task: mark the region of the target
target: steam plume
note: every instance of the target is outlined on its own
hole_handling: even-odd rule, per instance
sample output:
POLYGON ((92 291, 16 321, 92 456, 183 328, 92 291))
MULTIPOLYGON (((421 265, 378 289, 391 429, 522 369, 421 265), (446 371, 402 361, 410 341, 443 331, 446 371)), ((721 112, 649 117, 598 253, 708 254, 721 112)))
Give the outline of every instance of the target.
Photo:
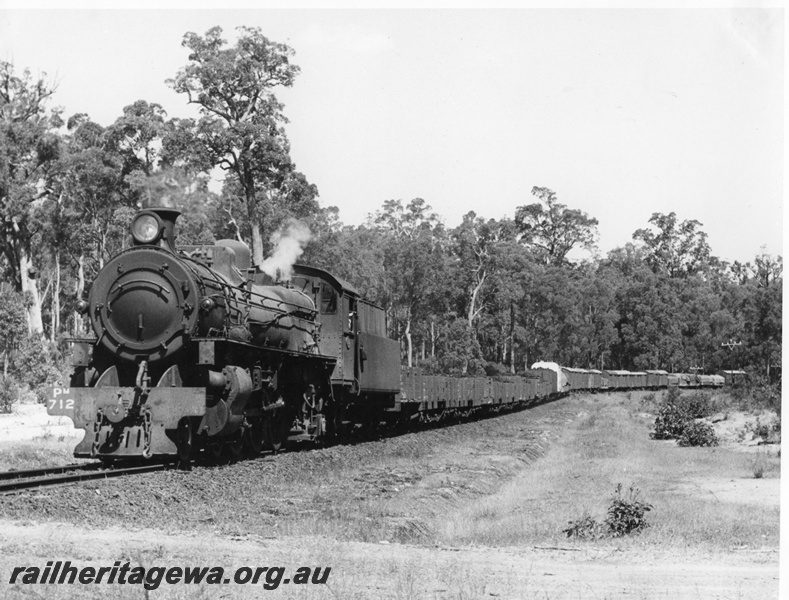
POLYGON ((280 281, 289 281, 292 275, 292 266, 298 258, 303 253, 304 247, 312 237, 311 233, 307 225, 294 219, 290 219, 273 234, 272 239, 274 246, 273 254, 264 260, 260 267, 262 271, 274 279, 280 281))

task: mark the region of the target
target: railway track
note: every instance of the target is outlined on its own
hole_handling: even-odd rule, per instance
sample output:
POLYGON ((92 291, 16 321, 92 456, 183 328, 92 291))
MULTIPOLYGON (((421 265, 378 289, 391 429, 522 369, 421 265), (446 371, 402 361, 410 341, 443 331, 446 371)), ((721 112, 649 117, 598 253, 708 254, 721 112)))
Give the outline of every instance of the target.
POLYGON ((0 481, 5 481, 28 478, 42 477, 52 475, 61 474, 72 471, 87 471, 93 469, 97 469, 101 468, 101 464, 97 462, 93 463, 74 463, 57 467, 52 467, 31 469, 6 471, 0 472, 0 481))
POLYGON ((75 464, 57 467, 15 471, 0 472, 0 494, 8 494, 27 489, 49 487, 85 481, 111 478, 136 474, 141 474, 175 468, 176 463, 171 462, 107 468, 99 464, 91 464, 85 465, 75 464))
MULTIPOLYGON (((156 462, 143 465, 135 464, 124 467, 117 464, 109 468, 99 462, 86 463, 74 463, 62 466, 0 472, 0 496, 29 489, 58 486, 85 481, 106 479, 128 475, 149 473, 180 467, 190 471, 192 466, 213 466, 236 462, 241 459, 241 455, 222 454, 213 455, 206 451, 200 456, 194 458, 186 468, 177 461, 156 462)), ((314 448, 312 444, 306 443, 302 440, 291 440, 291 442, 277 452, 291 452, 314 448)), ((373 439, 380 439, 398 436, 405 432, 394 429, 387 431, 377 431, 373 439)), ((417 427, 428 428, 436 426, 442 419, 436 418, 419 422, 417 427)), ((516 410, 523 410, 526 406, 518 406, 516 410)), ((495 407, 497 414, 502 407, 495 407)), ((364 441, 356 438, 355 442, 364 441)), ((509 411, 515 407, 508 406, 509 411)), ((345 443, 351 443, 350 439, 345 443)))

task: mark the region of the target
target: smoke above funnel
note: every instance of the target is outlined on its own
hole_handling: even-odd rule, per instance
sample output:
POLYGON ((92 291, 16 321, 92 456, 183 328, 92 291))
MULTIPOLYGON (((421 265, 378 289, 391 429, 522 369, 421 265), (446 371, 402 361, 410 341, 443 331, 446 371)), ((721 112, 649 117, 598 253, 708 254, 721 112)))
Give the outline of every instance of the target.
POLYGON ((292 268, 296 261, 302 254, 306 245, 312 237, 309 227, 298 220, 290 219, 273 234, 272 239, 274 246, 273 253, 261 263, 260 269, 274 280, 287 281, 291 279, 292 273, 292 268))

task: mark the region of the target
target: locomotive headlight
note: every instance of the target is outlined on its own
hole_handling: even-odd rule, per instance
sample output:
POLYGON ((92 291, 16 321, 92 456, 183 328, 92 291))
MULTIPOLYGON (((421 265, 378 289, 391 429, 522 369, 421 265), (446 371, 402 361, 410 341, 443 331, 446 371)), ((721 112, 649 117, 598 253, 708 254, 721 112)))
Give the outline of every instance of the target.
POLYGON ((142 213, 137 216, 132 223, 131 228, 132 235, 137 243, 144 244, 152 244, 159 238, 162 227, 161 223, 157 216, 151 213, 142 213))
POLYGON ((86 313, 89 307, 89 305, 87 301, 83 300, 79 300, 76 304, 76 311, 81 314, 82 314, 86 313))

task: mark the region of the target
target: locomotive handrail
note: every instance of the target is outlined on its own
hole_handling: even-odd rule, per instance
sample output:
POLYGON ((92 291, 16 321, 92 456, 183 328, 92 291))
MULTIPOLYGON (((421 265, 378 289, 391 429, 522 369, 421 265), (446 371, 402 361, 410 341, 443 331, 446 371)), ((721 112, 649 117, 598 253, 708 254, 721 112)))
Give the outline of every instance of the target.
MULTIPOLYGON (((136 283, 140 283, 154 285, 158 287, 162 291, 168 294, 171 292, 165 286, 157 282, 146 279, 140 278, 141 279, 128 280, 121 283, 120 282, 116 283, 116 287, 120 290, 125 286, 136 283)), ((107 293, 108 295, 113 293, 113 291, 117 288, 113 287, 107 293)))
MULTIPOLYGON (((281 312, 285 315, 292 315, 296 312, 301 311, 317 315, 318 311, 317 308, 308 308, 301 305, 255 291, 251 289, 243 289, 244 293, 248 295, 251 301, 252 296, 268 300, 275 304, 274 306, 267 306, 268 309, 281 312), (283 306, 290 308, 281 308, 283 306)), ((243 288, 243 286, 234 286, 231 282, 225 281, 221 275, 209 269, 208 272, 212 277, 214 282, 221 286, 233 289, 243 288)), ((203 265, 198 261, 190 257, 180 257, 186 262, 193 262, 203 265)), ((298 292, 303 294, 305 298, 310 299, 308 295, 298 292)), ((248 282, 252 280, 245 280, 248 282)))
MULTIPOLYGON (((250 296, 256 296, 273 302, 277 304, 295 308, 296 310, 289 311, 278 306, 266 307, 272 310, 278 310, 287 315, 291 315, 295 312, 302 311, 317 314, 317 309, 311 309, 292 302, 250 290, 249 292, 250 296)), ((308 300, 309 298, 305 293, 305 296, 308 300)))

